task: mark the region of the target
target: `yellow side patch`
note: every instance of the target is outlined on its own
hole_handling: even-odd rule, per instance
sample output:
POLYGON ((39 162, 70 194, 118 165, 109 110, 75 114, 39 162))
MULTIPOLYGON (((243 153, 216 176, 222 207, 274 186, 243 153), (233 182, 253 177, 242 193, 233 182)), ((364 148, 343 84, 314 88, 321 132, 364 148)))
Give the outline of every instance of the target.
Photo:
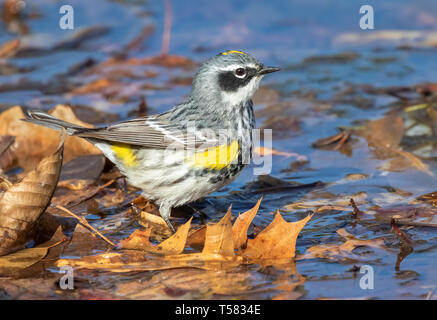
POLYGON ((236 139, 230 145, 226 144, 211 148, 204 151, 198 152, 193 155, 186 158, 187 161, 192 163, 196 167, 219 170, 230 165, 238 156, 239 150, 239 145, 236 139))
POLYGON ((131 167, 136 165, 136 160, 134 152, 130 146, 126 144, 120 143, 112 143, 111 148, 117 158, 127 167, 131 167))
POLYGON ((223 51, 222 55, 226 55, 230 53, 236 53, 240 54, 247 55, 247 54, 241 51, 233 50, 229 50, 224 52, 223 51))

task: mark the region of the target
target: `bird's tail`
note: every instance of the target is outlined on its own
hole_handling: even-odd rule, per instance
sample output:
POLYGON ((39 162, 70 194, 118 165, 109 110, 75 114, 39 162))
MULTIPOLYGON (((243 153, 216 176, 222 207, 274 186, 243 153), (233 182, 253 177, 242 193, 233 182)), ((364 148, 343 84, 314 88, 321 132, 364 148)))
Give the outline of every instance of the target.
POLYGON ((77 125, 61 120, 46 113, 38 111, 33 111, 29 110, 27 113, 27 118, 21 120, 28 122, 44 126, 55 130, 62 131, 63 127, 68 135, 73 135, 81 131, 84 131, 85 127, 77 125))

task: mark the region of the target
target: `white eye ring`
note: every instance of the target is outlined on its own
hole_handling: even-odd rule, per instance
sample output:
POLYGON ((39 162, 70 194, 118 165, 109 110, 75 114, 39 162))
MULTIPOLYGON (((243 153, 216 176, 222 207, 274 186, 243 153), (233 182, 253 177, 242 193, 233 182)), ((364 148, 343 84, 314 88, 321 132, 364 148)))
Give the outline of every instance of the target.
POLYGON ((237 78, 242 78, 246 77, 247 73, 246 69, 244 68, 237 68, 234 73, 237 78))

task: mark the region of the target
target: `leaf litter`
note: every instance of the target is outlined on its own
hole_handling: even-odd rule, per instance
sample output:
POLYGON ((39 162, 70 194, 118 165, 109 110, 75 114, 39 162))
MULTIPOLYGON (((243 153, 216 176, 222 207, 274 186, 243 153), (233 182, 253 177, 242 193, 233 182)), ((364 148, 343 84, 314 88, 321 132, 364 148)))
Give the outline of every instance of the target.
POLYGON ((191 219, 179 228, 176 233, 166 240, 157 245, 152 245, 149 240, 151 229, 137 230, 126 239, 119 242, 119 249, 130 249, 120 253, 107 253, 75 259, 62 259, 57 262, 57 266, 70 265, 80 268, 102 269, 114 272, 126 272, 144 270, 159 270, 173 268, 193 267, 208 270, 234 268, 243 263, 248 263, 242 261, 263 261, 268 264, 275 263, 289 263, 295 254, 296 239, 300 231, 311 217, 311 215, 300 221, 292 223, 285 222, 278 212, 270 225, 253 239, 247 239, 247 230, 258 210, 261 198, 255 207, 238 217, 234 223, 231 222, 231 212, 230 208, 218 223, 207 225, 203 245, 202 252, 183 253, 189 234, 191 219), (161 258, 147 259, 141 251, 154 254, 162 254, 161 258))
MULTIPOLYGON (((351 123, 354 127, 339 127, 341 133, 320 141, 314 147, 336 151, 358 161, 350 174, 348 164, 340 170, 348 172, 334 182, 314 165, 317 160, 307 149, 303 153, 310 156, 303 165, 281 170, 281 183, 259 183, 257 190, 248 188, 242 192, 229 192, 229 198, 234 208, 249 207, 255 202, 253 194, 263 193, 270 212, 257 217, 255 207, 233 221, 230 212, 218 224, 205 226, 196 215, 180 228, 187 228, 174 239, 151 203, 137 213, 129 205, 139 192, 125 183, 96 150, 92 151, 85 145, 78 146, 68 137, 65 146, 65 164, 52 202, 66 206, 78 216, 86 216, 90 224, 118 244, 126 240, 126 247, 115 250, 72 218, 51 207, 41 215, 42 237, 49 239, 60 226, 72 239, 48 250, 64 248, 61 258, 74 257, 78 260, 95 257, 96 270, 103 270, 107 261, 117 272, 154 270, 150 279, 139 281, 117 281, 113 294, 98 289, 78 288, 74 294, 76 298, 188 298, 253 297, 281 299, 297 299, 305 293, 295 290, 307 280, 298 274, 292 258, 286 264, 276 258, 282 254, 268 251, 264 243, 280 243, 279 235, 297 228, 284 221, 277 212, 271 226, 264 228, 279 202, 285 218, 293 214, 314 215, 310 225, 298 239, 297 258, 301 262, 299 252, 312 249, 322 227, 324 235, 339 234, 341 243, 327 245, 330 249, 318 251, 319 258, 331 261, 365 260, 366 251, 362 256, 358 248, 388 249, 361 236, 353 236, 342 231, 345 223, 355 230, 375 230, 383 234, 393 219, 398 229, 392 226, 398 242, 392 247, 409 252, 401 234, 411 232, 417 237, 419 233, 413 227, 434 226, 434 197, 428 193, 421 197, 412 190, 402 192, 373 190, 383 186, 363 185, 392 172, 432 176, 435 128, 435 82, 406 86, 378 87, 370 85, 352 85, 346 89, 350 95, 341 92, 325 100, 323 90, 315 89, 294 72, 290 90, 284 83, 261 87, 255 99, 257 116, 266 117, 263 128, 275 127, 275 136, 296 138, 298 144, 308 125, 315 125, 311 117, 332 120, 343 115, 335 114, 338 103, 349 103, 367 112, 366 118, 374 119, 374 112, 378 114, 376 120, 351 123), (256 283, 260 273, 267 278, 274 273, 274 280, 267 285, 275 287, 276 293, 254 289, 249 283, 256 283), (374 97, 389 96, 397 101, 383 107, 392 111, 380 117, 374 97), (127 230, 110 231, 105 224, 119 218, 129 223, 127 230), (373 158, 363 159, 355 153, 361 141, 366 141, 373 158), (315 180, 325 181, 314 188, 303 188, 299 182, 302 178, 310 187, 315 180), (381 160, 375 172, 367 171, 366 165, 381 160), (350 198, 355 199, 355 209, 350 206, 350 198), (132 233, 132 228, 145 227, 132 233), (272 239, 270 232, 277 234, 272 239)), ((145 40, 154 30, 146 27, 119 52, 102 61, 87 57, 47 84, 36 81, 22 80, 1 86, 0 91, 19 90, 37 90, 43 95, 53 93, 99 105, 99 109, 109 109, 115 104, 129 102, 138 103, 140 99, 161 90, 170 90, 177 85, 188 86, 191 82, 191 70, 196 64, 189 59, 168 54, 168 49, 155 56, 141 55, 145 40), (172 74, 160 84, 162 72, 172 74), (77 76, 73 83, 69 81, 71 76, 77 76)), ((57 147, 57 135, 48 131, 28 131, 20 128, 22 115, 17 111, 15 117, 1 119, 4 127, 9 120, 17 126, 0 132, 5 138, 0 146, 2 188, 7 189, 36 167, 37 163, 57 147)), ((87 49, 93 47, 89 40, 106 34, 108 27, 95 26, 54 42, 45 42, 41 47, 32 36, 27 44, 15 39, 0 46, 0 55, 8 60, 0 68, 5 74, 33 71, 15 66, 10 58, 49 54, 53 51, 75 48, 87 49)), ((383 66, 401 60, 394 57, 367 57, 365 53, 345 52, 304 58, 291 72, 322 66, 329 69, 330 64, 347 63, 349 67, 364 60, 383 66)), ((272 155, 281 162, 300 155, 290 152, 290 145, 255 150, 261 155, 272 155)), ((20 33, 28 33, 27 19, 8 13, 5 24, 20 24, 20 33)), ((59 97, 45 96, 22 105, 52 105, 59 97)), ((150 105, 129 111, 129 115, 146 114, 155 108, 153 97, 150 105)), ((116 121, 91 121, 89 117, 80 115, 81 106, 77 105, 71 107, 79 118, 91 123, 116 121)), ((92 278, 93 268, 79 270, 83 276, 92 278)), ((15 253, 37 248, 45 242, 36 240, 34 248, 23 249, 15 253)), ((13 282, 8 280, 0 286, 11 288, 13 282)), ((376 35, 396 38, 400 33, 376 35)), ((66 121, 78 121, 65 112, 66 121)), ((288 256, 295 256, 290 247, 286 245, 288 256)), ((48 291, 47 283, 34 281, 48 291)), ((285 243, 291 243, 297 239, 284 237, 285 243)), ((46 293, 28 290, 42 297, 46 293)), ((174 217, 179 222, 187 218, 174 217)), ((32 286, 30 281, 20 286, 32 286)), ((99 276, 107 280, 103 271, 99 276)), ((393 238, 386 241, 388 248, 393 238)), ((331 155, 328 150, 321 155, 331 155)))

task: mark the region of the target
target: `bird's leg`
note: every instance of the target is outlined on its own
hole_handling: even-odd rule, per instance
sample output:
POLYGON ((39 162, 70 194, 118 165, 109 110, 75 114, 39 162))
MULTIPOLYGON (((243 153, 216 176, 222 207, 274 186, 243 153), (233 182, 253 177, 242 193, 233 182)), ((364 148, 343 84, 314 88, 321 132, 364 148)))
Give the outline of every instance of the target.
POLYGON ((170 221, 171 209, 172 208, 166 205, 161 205, 159 209, 160 214, 163 219, 174 234, 176 232, 175 228, 172 225, 170 221))

